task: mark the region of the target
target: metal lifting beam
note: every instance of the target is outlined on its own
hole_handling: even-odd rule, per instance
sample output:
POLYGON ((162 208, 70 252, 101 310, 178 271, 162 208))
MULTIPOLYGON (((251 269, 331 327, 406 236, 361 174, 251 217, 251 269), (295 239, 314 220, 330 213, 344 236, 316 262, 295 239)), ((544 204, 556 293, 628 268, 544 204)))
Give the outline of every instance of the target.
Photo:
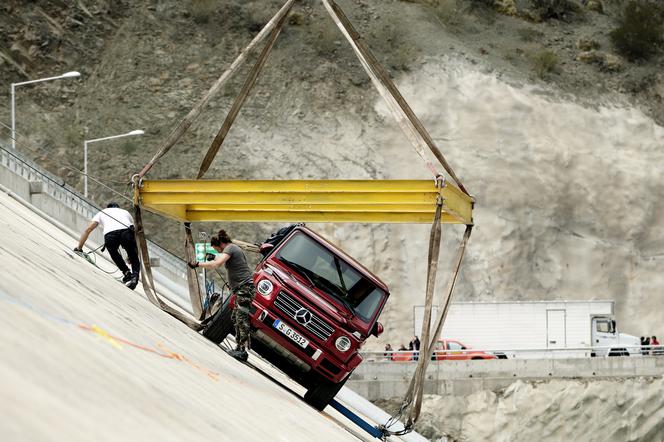
POLYGON ((431 223, 434 218, 438 194, 443 196, 443 212, 440 223, 471 225, 472 219, 473 199, 449 182, 441 189, 437 188, 433 180, 255 180, 145 180, 139 190, 140 203, 143 208, 183 222, 204 222, 227 221, 252 222, 341 222, 394 223, 431 223))

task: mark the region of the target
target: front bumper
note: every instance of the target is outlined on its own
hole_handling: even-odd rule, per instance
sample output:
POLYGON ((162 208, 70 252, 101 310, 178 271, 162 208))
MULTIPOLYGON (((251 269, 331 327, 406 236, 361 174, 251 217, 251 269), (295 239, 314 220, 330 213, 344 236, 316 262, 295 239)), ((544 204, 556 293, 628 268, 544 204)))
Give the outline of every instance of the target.
POLYGON ((309 342, 305 348, 302 348, 279 331, 274 327, 274 323, 277 319, 283 322, 293 329, 298 330, 289 318, 282 314, 276 314, 269 310, 254 304, 256 311, 252 308, 251 324, 253 328, 260 331, 271 339, 276 342, 293 356, 309 367, 334 383, 338 383, 345 379, 352 370, 360 363, 361 359, 360 355, 356 353, 347 363, 340 361, 311 339, 311 337, 303 335, 309 342))

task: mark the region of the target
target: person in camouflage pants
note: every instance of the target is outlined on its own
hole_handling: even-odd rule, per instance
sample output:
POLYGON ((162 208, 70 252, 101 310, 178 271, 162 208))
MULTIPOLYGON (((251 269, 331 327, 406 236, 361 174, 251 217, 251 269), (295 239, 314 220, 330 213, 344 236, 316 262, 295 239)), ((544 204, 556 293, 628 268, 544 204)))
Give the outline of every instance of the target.
POLYGON ((235 307, 231 316, 235 329, 235 337, 238 350, 251 348, 250 341, 250 311, 251 303, 255 295, 255 286, 250 282, 239 287, 235 293, 235 307))
POLYGON ((210 244, 218 253, 212 261, 204 262, 193 261, 187 264, 193 269, 199 267, 210 269, 215 269, 223 265, 226 269, 228 278, 228 284, 235 295, 235 307, 231 316, 235 328, 237 348, 229 353, 238 360, 246 361, 248 357, 247 351, 250 347, 250 307, 255 295, 255 288, 253 284, 253 273, 248 266, 245 254, 239 246, 233 243, 231 238, 224 230, 220 230, 218 234, 210 239, 210 244))

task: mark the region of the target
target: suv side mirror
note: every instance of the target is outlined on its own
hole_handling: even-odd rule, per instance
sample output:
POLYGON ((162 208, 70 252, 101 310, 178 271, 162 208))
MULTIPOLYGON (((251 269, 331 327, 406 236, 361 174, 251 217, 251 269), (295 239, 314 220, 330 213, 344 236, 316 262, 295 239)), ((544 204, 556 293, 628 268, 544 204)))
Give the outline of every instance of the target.
POLYGON ((274 247, 274 245, 269 243, 264 243, 260 245, 259 250, 260 254, 264 257, 270 253, 274 247))
POLYGON ((375 336, 378 337, 383 333, 384 329, 383 324, 377 321, 374 325, 370 333, 370 334, 375 336))

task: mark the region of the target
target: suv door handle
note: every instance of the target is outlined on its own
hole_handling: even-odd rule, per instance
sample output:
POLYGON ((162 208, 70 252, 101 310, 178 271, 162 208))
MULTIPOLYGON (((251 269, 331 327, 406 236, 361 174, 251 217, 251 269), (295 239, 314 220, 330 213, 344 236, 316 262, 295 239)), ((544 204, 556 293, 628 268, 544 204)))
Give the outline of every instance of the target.
POLYGON ((554 344, 558 341, 552 340, 554 341, 549 341, 550 344, 554 344))

